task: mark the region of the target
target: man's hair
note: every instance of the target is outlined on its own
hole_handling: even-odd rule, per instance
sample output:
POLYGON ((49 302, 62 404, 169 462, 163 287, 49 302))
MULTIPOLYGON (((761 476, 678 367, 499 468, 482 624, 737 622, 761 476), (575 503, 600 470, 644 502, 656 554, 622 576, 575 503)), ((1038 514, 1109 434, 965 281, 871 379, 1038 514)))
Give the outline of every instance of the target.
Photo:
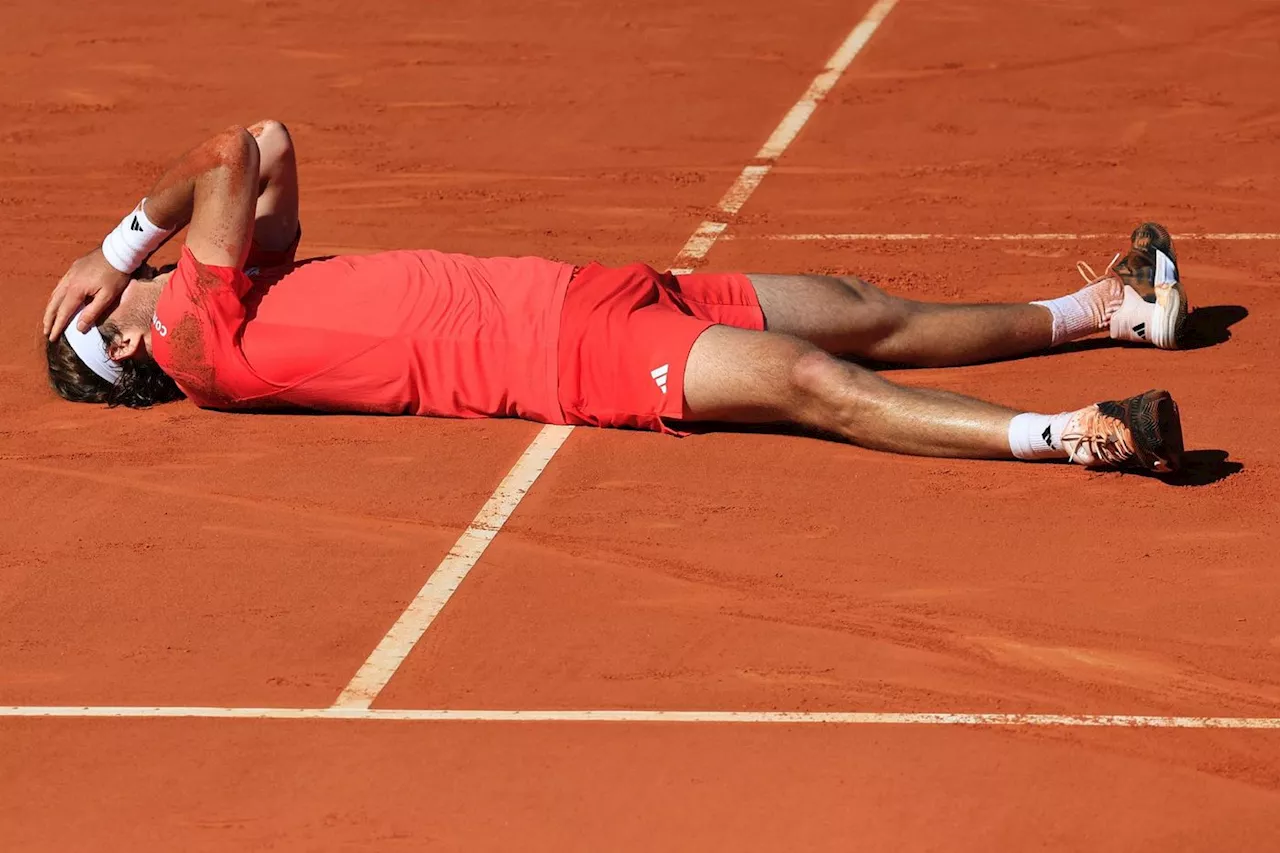
MULTIPOLYGON (((64 335, 45 345, 49 379, 52 388, 64 399, 74 402, 104 403, 110 407, 144 408, 181 399, 185 396, 173 380, 152 361, 127 360, 120 363, 121 376, 115 385, 100 377, 80 359, 64 335)), ((134 274, 134 278, 152 279, 160 272, 170 270, 173 266, 156 269, 144 264, 134 274)), ((118 331, 110 322, 101 328, 105 340, 110 341, 118 331)))
POLYGON ((158 404, 182 399, 184 395, 173 380, 153 362, 130 359, 120 363, 121 375, 117 383, 113 384, 101 378, 79 359, 64 335, 45 345, 50 385, 62 398, 75 402, 104 403, 110 407, 146 408, 158 404))

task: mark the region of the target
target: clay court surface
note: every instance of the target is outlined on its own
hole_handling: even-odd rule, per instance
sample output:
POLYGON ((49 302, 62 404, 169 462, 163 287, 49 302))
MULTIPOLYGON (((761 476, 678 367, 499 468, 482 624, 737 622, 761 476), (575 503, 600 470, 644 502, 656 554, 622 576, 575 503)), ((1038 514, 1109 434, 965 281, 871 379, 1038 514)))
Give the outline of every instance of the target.
POLYGON ((868 2, 471 2, 19 3, 0 11, 0 256, 5 278, 0 392, 0 848, 6 851, 269 850, 1263 850, 1280 838, 1280 440, 1280 234, 1280 6, 1267 2, 1178 3, 909 0, 878 6, 881 22, 780 157, 758 159, 761 148, 871 6, 868 2), (38 317, 57 276, 130 208, 173 156, 221 127, 269 116, 288 123, 301 153, 303 256, 407 247, 766 272, 853 273, 921 298, 980 300, 1048 299, 1075 287, 1077 257, 1103 267, 1137 221, 1155 217, 1186 238, 1176 245, 1205 346, 1176 353, 1092 343, 1025 361, 894 375, 1046 412, 1165 386, 1180 400, 1191 457, 1177 483, 1065 466, 906 459, 795 436, 722 432, 681 439, 632 432, 572 431, 437 617, 365 711, 311 713, 332 707, 541 430, 535 423, 212 414, 181 403, 137 413, 61 403, 44 386, 38 317), (716 207, 749 165, 773 167, 734 216, 716 207), (680 250, 707 219, 729 226, 691 255, 680 250), (784 720, 772 711, 869 715, 784 720))

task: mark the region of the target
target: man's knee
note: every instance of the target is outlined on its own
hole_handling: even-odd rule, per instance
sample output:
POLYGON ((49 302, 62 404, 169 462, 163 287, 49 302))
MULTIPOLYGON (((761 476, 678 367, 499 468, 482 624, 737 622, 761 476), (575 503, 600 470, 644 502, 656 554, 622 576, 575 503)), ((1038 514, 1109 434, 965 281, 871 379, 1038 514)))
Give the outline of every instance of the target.
POLYGON ((875 285, 853 276, 832 277, 846 291, 851 311, 857 312, 857 325, 870 340, 885 339, 901 331, 908 325, 916 303, 887 293, 875 285))
POLYGON ((789 377, 790 395, 800 420, 825 421, 833 414, 843 420, 870 403, 875 397, 876 386, 883 382, 872 372, 834 357, 819 349, 809 348, 797 354, 790 366, 789 377))
POLYGON ((887 305, 899 300, 869 282, 854 276, 831 276, 830 278, 844 288, 850 298, 863 305, 870 306, 887 305))

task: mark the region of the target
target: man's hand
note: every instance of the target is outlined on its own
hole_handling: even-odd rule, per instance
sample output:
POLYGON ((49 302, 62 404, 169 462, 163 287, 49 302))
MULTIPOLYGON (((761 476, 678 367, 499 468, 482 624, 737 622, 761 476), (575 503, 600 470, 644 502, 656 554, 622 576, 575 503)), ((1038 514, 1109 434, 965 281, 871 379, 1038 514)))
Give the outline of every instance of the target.
POLYGON ((100 247, 75 261, 61 279, 52 294, 45 311, 43 323, 44 332, 50 341, 57 340, 65 331, 76 312, 88 302, 76 325, 84 333, 103 316, 124 291, 130 280, 130 276, 119 272, 110 265, 102 254, 100 247))

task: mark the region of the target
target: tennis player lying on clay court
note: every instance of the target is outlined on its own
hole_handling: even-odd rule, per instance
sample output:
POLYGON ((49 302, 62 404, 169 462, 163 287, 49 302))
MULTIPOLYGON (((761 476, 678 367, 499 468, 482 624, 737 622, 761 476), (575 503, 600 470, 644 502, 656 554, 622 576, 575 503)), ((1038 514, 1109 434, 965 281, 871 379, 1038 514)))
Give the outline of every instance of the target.
POLYGON ((1183 446, 1178 409, 1166 391, 1154 391, 1056 414, 1026 413, 944 391, 899 386, 844 358, 923 366, 959 365, 1034 352, 1099 332, 1124 341, 1175 349, 1188 310, 1169 234, 1157 224, 1138 225, 1128 250, 1078 292, 1048 301, 1024 304, 946 305, 898 299, 857 278, 810 275, 667 274, 639 264, 618 268, 560 263, 536 258, 481 258, 423 250, 294 261, 300 233, 295 155, 285 126, 270 121, 220 132, 179 159, 102 244, 74 263, 52 294, 44 319, 50 382, 64 399, 138 407, 189 397, 198 406, 227 410, 295 409, 461 417, 519 417, 546 423, 643 428, 675 434, 697 422, 793 423, 870 448, 909 454, 1000 459, 1068 459, 1087 466, 1138 467, 1165 474, 1177 469, 1183 446), (190 225, 177 267, 159 273, 144 262, 170 235, 190 225))

